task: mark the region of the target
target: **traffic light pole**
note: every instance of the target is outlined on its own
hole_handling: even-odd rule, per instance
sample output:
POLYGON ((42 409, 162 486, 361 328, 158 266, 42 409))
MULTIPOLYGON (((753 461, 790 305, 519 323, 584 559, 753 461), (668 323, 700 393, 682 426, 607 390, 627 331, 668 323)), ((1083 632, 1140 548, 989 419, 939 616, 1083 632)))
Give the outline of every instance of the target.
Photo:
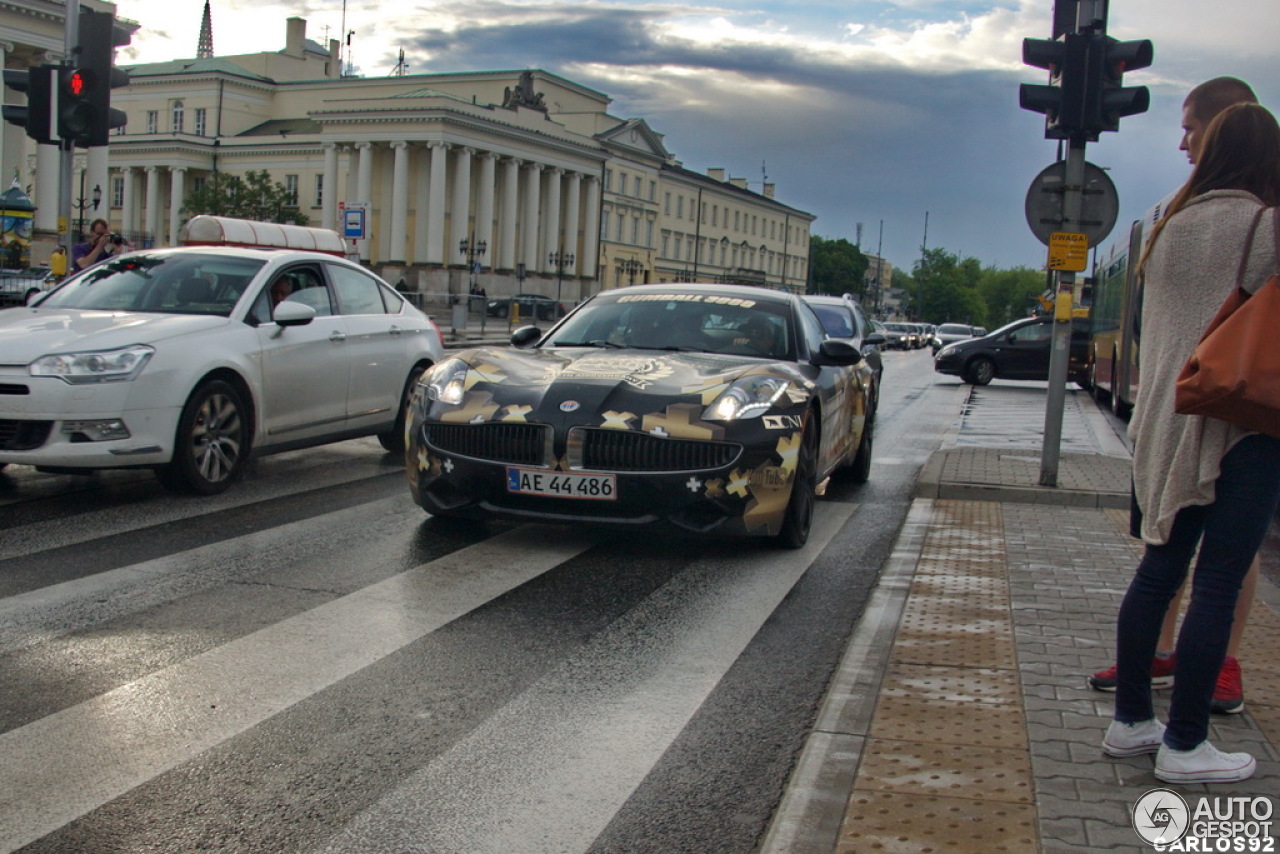
MULTIPOLYGON (((1049 487, 1057 487, 1063 415, 1073 324, 1075 273, 1059 270, 1057 274, 1057 283, 1048 374, 1048 384, 1039 485, 1049 487)), ((1085 178, 1085 142, 1073 140, 1069 143, 1066 163, 1062 205, 1063 216, 1062 231, 1081 233, 1085 230, 1081 224, 1082 192, 1085 178)))
MULTIPOLYGON (((72 256, 71 216, 72 208, 74 161, 74 144, 72 140, 63 139, 59 141, 60 157, 60 172, 58 206, 58 228, 61 243, 66 246, 69 260, 72 256)), ((66 10, 64 63, 72 63, 79 43, 80 0, 66 0, 66 10)), ((52 87, 56 90, 61 89, 59 84, 52 87)), ((60 97, 59 91, 54 97, 60 97)), ((69 268, 69 272, 75 271, 69 268)))

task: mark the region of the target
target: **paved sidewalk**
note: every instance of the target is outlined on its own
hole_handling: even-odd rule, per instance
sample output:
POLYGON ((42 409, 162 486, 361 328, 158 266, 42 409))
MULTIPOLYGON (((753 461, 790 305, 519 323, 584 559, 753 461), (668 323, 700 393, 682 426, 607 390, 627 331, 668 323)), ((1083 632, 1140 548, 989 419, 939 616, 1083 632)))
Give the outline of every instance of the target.
MULTIPOLYGON (((768 852, 1016 852, 1153 851, 1136 835, 1129 817, 1139 796, 1162 785, 1152 774, 1153 756, 1109 760, 1099 748, 1112 708, 1111 695, 1089 690, 1084 677, 1112 662, 1116 611, 1142 550, 1128 535, 1129 456, 1123 441, 1084 392, 1068 393, 1058 487, 1039 487, 1044 388, 996 385, 973 390, 963 415, 926 468, 895 550, 846 653, 762 850, 768 852)), ((1194 811, 1202 795, 1280 798, 1280 593, 1263 579, 1242 649, 1246 695, 1245 714, 1215 717, 1209 738, 1224 749, 1252 751, 1260 763, 1256 777, 1242 784, 1176 788, 1194 811)), ((1158 709, 1163 712, 1168 692, 1157 692, 1158 709)))

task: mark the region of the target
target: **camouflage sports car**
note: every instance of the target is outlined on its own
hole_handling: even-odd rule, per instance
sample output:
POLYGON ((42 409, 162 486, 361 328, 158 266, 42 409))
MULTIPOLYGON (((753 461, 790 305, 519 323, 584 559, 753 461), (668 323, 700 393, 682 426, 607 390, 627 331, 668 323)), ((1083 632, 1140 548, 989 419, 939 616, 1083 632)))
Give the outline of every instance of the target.
POLYGON ((462 351, 431 369, 416 385, 407 420, 407 475, 415 501, 435 516, 640 525, 660 522, 698 533, 773 537, 783 546, 798 548, 807 541, 819 482, 843 468, 857 482, 869 475, 874 417, 873 373, 850 342, 825 338, 819 320, 799 296, 744 285, 674 284, 628 287, 599 293, 546 333, 529 326, 513 332, 512 347, 484 347, 462 351))

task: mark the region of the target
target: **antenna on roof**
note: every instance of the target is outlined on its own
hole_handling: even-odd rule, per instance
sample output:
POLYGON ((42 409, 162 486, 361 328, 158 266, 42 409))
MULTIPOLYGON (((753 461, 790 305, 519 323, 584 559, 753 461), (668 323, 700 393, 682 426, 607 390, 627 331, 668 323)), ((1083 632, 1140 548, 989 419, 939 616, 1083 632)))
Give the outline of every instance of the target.
POLYGON ((398 61, 392 73, 393 76, 402 76, 407 73, 407 65, 403 48, 402 47, 399 51, 398 61))

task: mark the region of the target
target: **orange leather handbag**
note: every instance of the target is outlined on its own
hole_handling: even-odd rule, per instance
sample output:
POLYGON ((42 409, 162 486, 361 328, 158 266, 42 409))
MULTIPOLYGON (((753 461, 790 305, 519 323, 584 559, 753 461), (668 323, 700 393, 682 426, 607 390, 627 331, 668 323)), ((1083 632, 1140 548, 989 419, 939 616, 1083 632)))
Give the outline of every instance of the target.
POLYGON ((1277 269, 1260 289, 1251 295, 1240 286, 1264 209, 1259 211, 1247 240, 1237 276, 1237 286, 1212 321, 1182 371, 1176 383, 1175 408, 1178 413, 1209 416, 1280 439, 1280 209, 1271 209, 1277 253, 1277 269))

